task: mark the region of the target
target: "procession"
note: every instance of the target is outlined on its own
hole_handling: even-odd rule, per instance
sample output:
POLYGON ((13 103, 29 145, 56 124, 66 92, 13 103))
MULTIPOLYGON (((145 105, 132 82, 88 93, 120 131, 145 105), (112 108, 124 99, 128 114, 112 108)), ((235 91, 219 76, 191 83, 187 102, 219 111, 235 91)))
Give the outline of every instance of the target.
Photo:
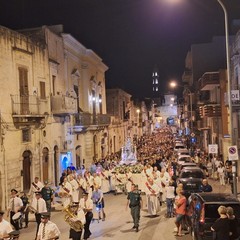
POLYGON ((62 239, 59 227, 51 221, 52 207, 58 201, 62 212, 61 216, 69 227, 69 239, 77 240, 84 239, 92 239, 91 225, 102 220, 103 224, 108 224, 108 213, 104 208, 110 203, 105 200, 106 196, 113 195, 117 204, 118 196, 125 196, 127 209, 131 215, 133 224, 130 228, 136 233, 141 232, 141 211, 145 210, 146 216, 151 219, 162 217, 166 219, 174 219, 175 225, 172 236, 177 237, 190 234, 192 220, 190 198, 190 194, 196 192, 213 192, 212 188, 208 183, 207 179, 214 179, 216 175, 220 185, 231 185, 231 170, 227 163, 225 168, 221 159, 202 152, 197 152, 192 156, 188 155, 191 160, 187 162, 199 167, 204 174, 198 189, 189 194, 186 185, 178 181, 181 166, 177 161, 179 152, 173 150, 178 138, 173 134, 170 127, 166 127, 149 136, 144 136, 139 139, 135 146, 129 137, 121 153, 111 155, 94 163, 88 168, 82 167, 78 170, 72 165, 67 167, 59 180, 59 186, 52 188, 46 180, 43 184, 36 175, 28 193, 22 192, 12 189, 7 212, 0 211, 0 233, 1 239, 24 239, 24 233, 20 232, 29 226, 29 214, 35 217, 36 227, 32 239, 38 240, 55 239, 62 239), (166 207, 164 215, 161 210, 166 207))

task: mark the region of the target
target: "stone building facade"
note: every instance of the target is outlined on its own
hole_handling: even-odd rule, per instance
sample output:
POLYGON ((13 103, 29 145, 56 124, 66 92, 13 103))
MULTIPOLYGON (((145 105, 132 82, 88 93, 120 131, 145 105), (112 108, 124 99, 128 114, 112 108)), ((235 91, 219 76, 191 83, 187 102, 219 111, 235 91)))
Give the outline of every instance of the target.
POLYGON ((42 181, 47 180, 57 186, 62 171, 71 164, 78 166, 84 164, 88 167, 94 159, 99 159, 108 153, 107 127, 110 123, 110 116, 106 114, 105 71, 108 69, 100 57, 91 50, 86 48, 69 34, 64 34, 61 26, 48 27, 44 26, 40 28, 24 30, 20 32, 1 27, 0 46, 1 55, 0 60, 0 124, 0 142, 1 146, 0 157, 0 183, 1 187, 0 208, 4 209, 8 203, 9 193, 11 188, 28 191, 35 176, 39 176, 42 181))

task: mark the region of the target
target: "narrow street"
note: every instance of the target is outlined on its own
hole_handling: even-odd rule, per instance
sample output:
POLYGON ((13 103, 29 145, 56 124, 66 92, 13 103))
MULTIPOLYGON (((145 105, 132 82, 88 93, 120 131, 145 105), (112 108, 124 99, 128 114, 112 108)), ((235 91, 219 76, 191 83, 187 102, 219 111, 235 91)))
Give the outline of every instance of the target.
MULTIPOLYGON (((109 240, 107 239, 122 240, 131 240, 135 239, 144 240, 148 239, 155 240, 171 240, 180 239, 174 236, 174 218, 166 219, 164 215, 166 211, 166 207, 165 205, 161 208, 161 212, 159 212, 159 216, 155 218, 149 218, 145 209, 141 212, 140 228, 137 234, 132 228, 132 220, 130 214, 129 209, 126 210, 126 195, 122 194, 115 196, 112 194, 105 195, 106 211, 106 221, 98 221, 96 220, 92 223, 90 228, 92 233, 91 237, 88 239, 109 240)), ((61 232, 61 236, 60 239, 64 240, 68 239, 69 230, 69 226, 64 220, 64 213, 62 212, 62 208, 60 204, 56 204, 56 211, 52 213, 52 218, 51 220, 57 224, 61 232)), ((35 236, 36 227, 36 223, 34 221, 34 215, 30 214, 31 221, 27 229, 22 229, 21 232, 20 240, 34 240, 35 236)), ((214 192, 230 192, 230 186, 220 186, 218 181, 209 180, 209 182, 213 187, 214 192)), ((186 240, 190 240, 191 238, 189 234, 180 238, 186 240)), ((144 205, 145 207, 145 195, 142 196, 144 205)), ((96 213, 94 213, 94 218, 96 218, 96 213)))

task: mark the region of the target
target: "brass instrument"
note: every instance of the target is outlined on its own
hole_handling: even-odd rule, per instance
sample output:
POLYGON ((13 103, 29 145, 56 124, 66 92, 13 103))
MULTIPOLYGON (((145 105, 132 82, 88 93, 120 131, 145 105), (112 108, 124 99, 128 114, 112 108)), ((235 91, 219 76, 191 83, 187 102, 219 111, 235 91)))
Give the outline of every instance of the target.
POLYGON ((28 208, 30 212, 35 214, 39 212, 33 207, 29 205, 28 208))
POLYGON ((69 224, 71 228, 75 230, 76 232, 80 232, 83 228, 84 226, 80 220, 74 221, 71 220, 71 219, 76 217, 76 216, 72 210, 71 209, 71 205, 69 205, 63 209, 63 212, 67 212, 66 213, 64 220, 69 224))

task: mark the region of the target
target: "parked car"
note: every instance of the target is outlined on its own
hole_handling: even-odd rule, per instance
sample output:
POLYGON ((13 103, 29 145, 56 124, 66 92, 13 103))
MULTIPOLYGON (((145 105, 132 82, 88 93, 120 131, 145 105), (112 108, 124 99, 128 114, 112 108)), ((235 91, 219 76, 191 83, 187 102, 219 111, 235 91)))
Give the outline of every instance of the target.
POLYGON ((205 178, 205 175, 203 171, 198 167, 186 167, 182 169, 179 175, 179 177, 178 182, 183 184, 184 195, 187 197, 188 197, 192 194, 190 193, 195 193, 200 192, 200 186, 202 183, 203 178, 205 178))
POLYGON ((178 152, 179 149, 185 149, 186 148, 184 144, 180 143, 176 143, 174 149, 175 152, 178 152))
POLYGON ((179 155, 178 157, 178 161, 177 161, 179 165, 183 165, 181 164, 188 162, 192 162, 192 160, 190 156, 188 155, 179 155))
POLYGON ((179 169, 180 169, 180 172, 183 168, 190 167, 195 167, 198 165, 196 163, 192 162, 185 162, 183 163, 182 163, 179 169))
MULTIPOLYGON (((239 200, 230 194, 224 193, 195 193, 190 196, 189 201, 189 205, 192 204, 193 208, 192 222, 191 229, 191 235, 193 240, 202 240, 213 239, 213 232, 211 231, 211 227, 215 221, 220 217, 217 210, 219 206, 223 205, 227 207, 230 206, 234 209, 234 213, 237 219, 240 221, 240 204, 239 200)), ((240 224, 239 227, 240 229, 240 224)))

